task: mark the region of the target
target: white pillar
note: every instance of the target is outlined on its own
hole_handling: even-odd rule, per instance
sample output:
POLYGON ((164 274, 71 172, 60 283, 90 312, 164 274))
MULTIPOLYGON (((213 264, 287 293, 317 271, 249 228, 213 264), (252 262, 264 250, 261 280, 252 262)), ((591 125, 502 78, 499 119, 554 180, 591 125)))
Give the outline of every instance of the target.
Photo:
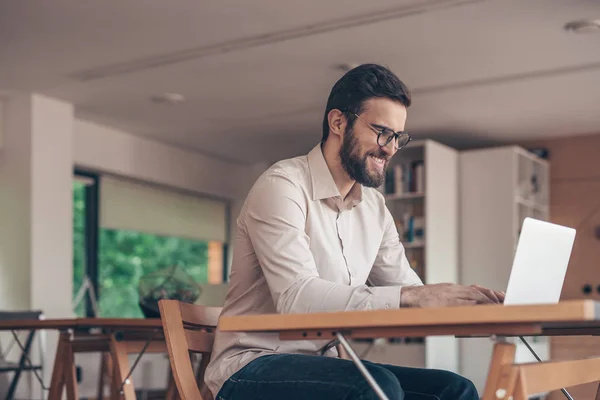
MULTIPOLYGON (((36 94, 14 96, 5 103, 3 115, 3 145, 0 149, 0 310, 42 310, 47 318, 71 317, 72 277, 72 178, 73 171, 72 136, 74 118, 73 105, 36 94)), ((48 333, 45 375, 48 384, 58 336, 48 333)), ((22 390, 28 379, 19 385, 22 390)))

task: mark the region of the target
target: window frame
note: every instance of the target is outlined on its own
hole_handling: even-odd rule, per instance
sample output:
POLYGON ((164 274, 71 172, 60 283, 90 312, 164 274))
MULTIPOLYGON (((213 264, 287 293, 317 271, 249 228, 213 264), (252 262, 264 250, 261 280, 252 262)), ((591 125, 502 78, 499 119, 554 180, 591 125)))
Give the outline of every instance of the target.
MULTIPOLYGON (((84 232, 85 254, 85 259, 84 276, 88 277, 90 281, 97 300, 98 300, 98 264, 99 256, 98 252, 99 248, 99 207, 100 175, 92 172, 75 168, 73 177, 81 177, 89 179, 94 183, 85 186, 85 228, 84 232)), ((94 312, 89 296, 84 296, 86 317, 97 317, 94 312)))

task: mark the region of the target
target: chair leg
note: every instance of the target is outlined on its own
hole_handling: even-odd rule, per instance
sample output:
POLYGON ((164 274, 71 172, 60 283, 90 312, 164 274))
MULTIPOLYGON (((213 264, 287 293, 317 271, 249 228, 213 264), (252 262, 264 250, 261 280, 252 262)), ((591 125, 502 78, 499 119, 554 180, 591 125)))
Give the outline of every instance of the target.
POLYGON ((205 372, 210 360, 210 353, 201 353, 201 361, 198 367, 196 377, 196 381, 200 389, 201 395, 204 400, 212 399, 212 396, 204 380, 205 372))
POLYGON ((595 400, 600 400, 600 383, 599 385, 596 393, 595 400))
POLYGON ((169 366, 168 381, 166 397, 167 400, 177 400, 179 399, 178 392, 176 385, 171 368, 169 366))

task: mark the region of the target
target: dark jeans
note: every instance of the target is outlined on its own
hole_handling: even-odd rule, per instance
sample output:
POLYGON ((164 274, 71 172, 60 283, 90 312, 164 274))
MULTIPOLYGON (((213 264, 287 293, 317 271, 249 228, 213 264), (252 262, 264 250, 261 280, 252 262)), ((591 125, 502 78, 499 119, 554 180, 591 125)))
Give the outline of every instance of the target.
MULTIPOLYGON (((216 397, 216 400, 332 400, 374 400, 379 399, 355 366, 351 361, 338 358, 291 354, 278 354, 258 357, 228 379, 216 397)), ((381 387, 390 400, 479 400, 478 394, 473 384, 469 380, 451 372, 438 370, 411 368, 379 364, 363 361, 366 367, 381 387)))

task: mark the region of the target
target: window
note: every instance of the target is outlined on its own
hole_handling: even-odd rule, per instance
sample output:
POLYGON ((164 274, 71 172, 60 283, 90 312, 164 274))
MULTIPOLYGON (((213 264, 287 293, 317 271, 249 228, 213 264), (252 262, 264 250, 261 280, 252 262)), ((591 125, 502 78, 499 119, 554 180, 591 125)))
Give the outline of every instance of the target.
MULTIPOLYGON (((222 283, 224 279, 225 251, 227 228, 227 204, 222 201, 204 198, 126 180, 102 176, 99 182, 99 192, 97 204, 98 226, 97 273, 90 275, 98 294, 98 317, 143 317, 139 302, 139 280, 149 273, 178 266, 196 283, 222 283)), ((74 183, 74 246, 79 246, 81 242, 80 220, 75 214, 85 212, 86 204, 81 205, 81 189, 74 183)), ((80 287, 81 267, 77 267, 84 255, 74 255, 74 287, 80 287)))
MULTIPOLYGON (((195 281, 200 284, 208 283, 209 257, 209 243, 216 243, 217 248, 223 249, 221 242, 208 242, 199 240, 153 234, 134 231, 100 228, 99 266, 99 314, 103 317, 125 317, 130 318, 143 316, 139 304, 138 284, 143 276, 161 269, 167 269, 175 265, 179 266, 195 281)), ((221 264, 219 270, 223 271, 221 264)))

